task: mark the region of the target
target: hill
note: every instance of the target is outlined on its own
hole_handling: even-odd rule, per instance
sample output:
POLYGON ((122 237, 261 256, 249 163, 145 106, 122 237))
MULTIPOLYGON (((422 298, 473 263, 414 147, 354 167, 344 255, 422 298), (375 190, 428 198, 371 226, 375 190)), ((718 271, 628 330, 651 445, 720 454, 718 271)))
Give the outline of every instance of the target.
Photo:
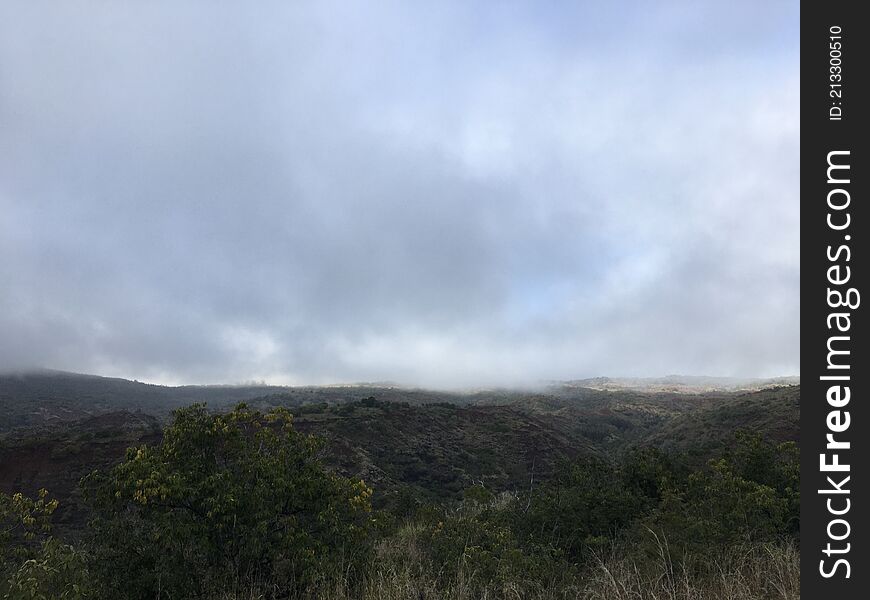
POLYGON ((734 443, 734 432, 740 430, 756 432, 771 440, 780 442, 789 441, 799 442, 800 426, 800 385, 768 389, 755 392, 738 394, 725 402, 718 403, 707 409, 678 415, 651 431, 642 439, 642 443, 681 453, 704 457, 724 447, 728 447, 734 443))
POLYGON ((464 395, 402 388, 389 385, 380 386, 372 384, 329 386, 304 386, 298 387, 255 385, 200 385, 166 386, 114 378, 49 370, 38 370, 24 372, 0 373, 0 433, 18 427, 44 426, 120 410, 143 411, 160 418, 166 418, 171 410, 195 403, 207 403, 215 409, 229 408, 236 403, 256 399, 268 402, 270 397, 279 398, 284 405, 293 406, 319 402, 338 403, 363 399, 376 394, 379 398, 420 404, 440 401, 463 402, 464 395))
POLYGON ((257 408, 290 407, 296 429, 324 438, 324 462, 342 474, 365 478, 377 491, 374 504, 395 506, 412 498, 438 502, 460 498, 464 489, 478 483, 494 490, 518 490, 547 478, 561 461, 586 454, 612 459, 631 447, 655 446, 692 456, 699 461, 732 442, 737 429, 755 430, 776 441, 798 440, 800 386, 776 387, 749 392, 719 391, 697 393, 591 389, 571 383, 553 385, 541 391, 487 390, 464 394, 374 386, 346 386, 286 388, 263 386, 157 386, 119 379, 54 372, 0 376, 0 420, 7 425, 0 433, 0 491, 33 493, 45 486, 61 499, 60 525, 80 526, 76 486, 83 475, 121 460, 127 447, 158 441, 170 410, 196 402, 207 402, 211 410, 223 411, 242 400, 257 408))

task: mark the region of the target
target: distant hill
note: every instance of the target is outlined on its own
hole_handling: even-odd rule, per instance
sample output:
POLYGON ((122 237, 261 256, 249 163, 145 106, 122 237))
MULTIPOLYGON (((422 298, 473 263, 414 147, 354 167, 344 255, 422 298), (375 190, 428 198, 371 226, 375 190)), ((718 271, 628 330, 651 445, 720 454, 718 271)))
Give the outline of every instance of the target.
POLYGON ((39 370, 17 373, 0 373, 0 433, 16 427, 29 427, 74 420, 117 410, 140 410, 164 419, 172 409, 196 403, 205 403, 216 409, 226 408, 239 402, 276 396, 285 405, 296 406, 312 402, 341 403, 361 399, 375 394, 382 399, 408 401, 418 404, 443 401, 464 402, 466 397, 460 394, 398 388, 390 384, 379 388, 373 384, 293 387, 258 385, 201 385, 167 386, 144 383, 122 379, 49 370, 39 370))
POLYGON ((691 393, 685 385, 709 387, 708 379, 667 381, 682 388, 652 391, 659 383, 650 383, 643 391, 612 380, 582 380, 595 388, 570 381, 539 390, 482 390, 465 394, 373 385, 314 387, 238 386, 160 386, 119 379, 50 371, 0 375, 0 490, 32 493, 45 486, 63 500, 60 526, 80 527, 83 517, 76 499, 78 479, 96 468, 106 468, 121 459, 127 446, 158 442, 170 410, 202 401, 215 410, 224 410, 242 400, 263 411, 275 406, 290 407, 297 429, 325 438, 323 459, 340 473, 362 477, 376 488, 375 504, 397 504, 406 493, 436 501, 455 498, 476 482, 496 490, 518 489, 547 478, 559 461, 590 453, 609 459, 632 447, 656 446, 701 460, 733 442, 736 429, 751 429, 777 441, 799 441, 800 386, 762 387, 754 391, 717 390, 691 393))
POLYGON ((553 383, 553 387, 579 387, 599 390, 618 391, 628 390, 646 392, 668 392, 692 394, 727 391, 752 391, 800 384, 800 376, 770 378, 746 378, 668 375, 664 377, 650 378, 618 378, 602 377, 553 383))
MULTIPOLYGON (((749 379, 673 376, 658 378, 612 378, 604 377, 551 383, 538 389, 493 389, 453 392, 409 388, 387 383, 324 386, 206 385, 164 386, 123 379, 43 369, 16 373, 0 371, 0 432, 16 427, 74 420, 87 416, 118 410, 141 410, 164 417, 171 409, 203 401, 215 408, 226 407, 242 401, 270 398, 290 406, 321 402, 340 403, 358 400, 374 395, 383 400, 408 402, 417 405, 436 402, 448 402, 462 404, 506 404, 526 402, 530 399, 582 402, 602 400, 609 402, 613 397, 601 396, 601 392, 627 392, 664 395, 671 394, 699 395, 752 391, 799 384, 799 376, 770 379, 749 379)), ((671 402, 682 402, 672 397, 671 402)))
POLYGON ((40 425, 73 420, 118 410, 142 410, 155 415, 164 415, 174 408, 193 403, 206 401, 220 405, 229 404, 262 395, 270 388, 262 386, 228 387, 194 386, 169 387, 113 378, 46 370, 0 374, 0 432, 15 427, 40 425))
POLYGON ((692 454, 703 457, 733 443, 735 430, 744 430, 760 433, 771 440, 800 442, 800 386, 789 386, 739 394, 724 402, 719 403, 705 410, 678 415, 650 431, 640 442, 687 454, 692 454))

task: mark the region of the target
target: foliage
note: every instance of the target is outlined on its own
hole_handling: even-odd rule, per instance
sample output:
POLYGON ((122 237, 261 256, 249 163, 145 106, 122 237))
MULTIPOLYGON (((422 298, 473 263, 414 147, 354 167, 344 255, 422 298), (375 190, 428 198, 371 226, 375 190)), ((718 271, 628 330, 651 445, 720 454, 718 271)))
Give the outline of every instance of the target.
POLYGON ((151 598, 158 593, 180 598, 209 597, 219 590, 267 586, 273 594, 284 595, 313 587, 336 569, 350 571, 365 558, 369 543, 371 489, 361 481, 352 481, 327 472, 317 459, 319 444, 315 438, 294 431, 289 412, 278 408, 264 415, 241 405, 227 414, 209 414, 201 404, 177 411, 160 444, 129 449, 126 460, 108 473, 96 473, 83 482, 95 510, 91 539, 95 558, 94 569, 107 597, 151 598))
POLYGON ((33 499, 20 493, 9 495, 0 493, 0 560, 5 564, 10 560, 28 558, 32 552, 33 542, 38 537, 47 535, 51 529, 51 516, 57 508, 58 503, 55 499, 48 500, 48 491, 43 488, 39 490, 38 497, 33 499))
POLYGON ((711 556, 734 546, 760 544, 795 538, 799 504, 796 454, 792 445, 768 443, 756 435, 740 433, 734 449, 700 469, 692 470, 673 457, 651 448, 629 452, 615 463, 588 457, 564 465, 554 479, 528 491, 498 498, 478 485, 468 489, 460 509, 446 509, 435 519, 430 518, 430 535, 426 541, 427 564, 454 581, 463 573, 472 575, 482 585, 507 585, 518 573, 543 585, 590 568, 617 544, 625 557, 655 570, 664 556, 684 570, 695 571, 711 563, 711 556))
POLYGON ((678 486, 668 486, 659 505, 639 528, 651 533, 653 537, 639 535, 649 554, 655 554, 661 538, 667 540, 671 551, 686 559, 690 557, 701 567, 704 563, 704 557, 711 547, 722 547, 735 544, 763 542, 790 537, 796 538, 799 530, 799 465, 796 447, 791 443, 775 444, 764 440, 757 434, 738 432, 736 448, 721 458, 709 461, 707 468, 693 472, 678 486))
POLYGON ((428 544, 431 565, 439 570, 441 574, 454 579, 459 572, 466 571, 485 581, 501 580, 521 572, 529 573, 533 568, 532 560, 522 552, 513 533, 509 527, 492 522, 482 515, 466 512, 436 523, 429 531, 428 544))
POLYGON ((40 489, 35 499, 16 493, 12 495, 0 494, 0 562, 3 578, 0 582, 0 590, 5 598, 13 598, 21 600, 74 600, 87 597, 88 579, 84 557, 73 548, 51 536, 51 518, 58 506, 57 500, 48 498, 48 490, 40 489))
POLYGON ((628 485, 623 472, 618 468, 600 459, 586 458, 565 466, 554 481, 531 493, 527 503, 528 508, 516 519, 517 527, 530 544, 552 548, 564 556, 567 561, 578 562, 584 560, 588 551, 597 547, 614 536, 640 515, 648 503, 648 499, 628 485))
POLYGON ((92 597, 92 583, 88 572, 85 556, 72 547, 52 537, 43 542, 39 550, 6 576, 6 597, 21 600, 78 600, 92 597))

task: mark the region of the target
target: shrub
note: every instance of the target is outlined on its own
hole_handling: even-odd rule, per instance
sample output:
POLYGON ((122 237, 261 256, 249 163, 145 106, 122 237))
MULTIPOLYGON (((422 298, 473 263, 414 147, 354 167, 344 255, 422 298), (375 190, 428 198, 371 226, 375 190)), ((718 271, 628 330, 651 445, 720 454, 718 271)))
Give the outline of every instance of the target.
POLYGON ((47 490, 41 488, 36 499, 17 493, 12 495, 0 494, 0 565, 2 572, 0 583, 0 594, 5 598, 14 598, 20 600, 75 600, 88 597, 89 580, 84 557, 72 547, 61 543, 51 535, 51 518, 58 505, 57 500, 49 499, 47 490))
POLYGON ((795 538, 799 529, 799 476, 796 451, 793 445, 766 442, 756 435, 738 434, 738 446, 721 458, 710 460, 706 468, 694 472, 665 488, 660 503, 636 529, 639 547, 654 556, 662 540, 667 540, 671 551, 679 558, 703 568, 709 552, 737 544, 753 544, 795 538))
POLYGON ((326 472, 317 458, 318 440, 293 430, 291 414, 278 408, 264 415, 241 405, 228 414, 209 414, 201 404, 177 411, 160 444, 129 449, 125 461, 107 473, 95 473, 82 484, 96 515, 91 525, 94 566, 105 597, 151 598, 158 594, 182 598, 208 597, 220 590, 261 588, 272 596, 304 592, 337 573, 352 576, 355 566, 365 559, 369 546, 371 490, 361 481, 354 481, 326 472))
POLYGON ((527 546, 552 548, 560 553, 570 562, 581 562, 587 558, 589 549, 597 547, 607 539, 615 535, 639 516, 647 505, 646 498, 628 486, 617 468, 599 459, 588 457, 562 468, 554 481, 541 487, 532 493, 522 513, 516 516, 516 525, 527 546))

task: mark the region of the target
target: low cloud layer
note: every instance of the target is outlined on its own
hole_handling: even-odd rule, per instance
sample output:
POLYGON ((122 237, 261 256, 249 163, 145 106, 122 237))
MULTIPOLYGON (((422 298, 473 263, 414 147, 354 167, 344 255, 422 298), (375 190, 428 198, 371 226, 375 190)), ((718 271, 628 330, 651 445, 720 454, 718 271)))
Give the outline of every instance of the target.
POLYGON ((232 382, 255 379, 291 384, 383 380, 438 387, 502 384, 603 375, 694 374, 764 376, 799 373, 798 2, 756 2, 470 3, 342 2, 298 3, 3 3, 0 18, 0 368, 41 366, 167 382, 232 382))

